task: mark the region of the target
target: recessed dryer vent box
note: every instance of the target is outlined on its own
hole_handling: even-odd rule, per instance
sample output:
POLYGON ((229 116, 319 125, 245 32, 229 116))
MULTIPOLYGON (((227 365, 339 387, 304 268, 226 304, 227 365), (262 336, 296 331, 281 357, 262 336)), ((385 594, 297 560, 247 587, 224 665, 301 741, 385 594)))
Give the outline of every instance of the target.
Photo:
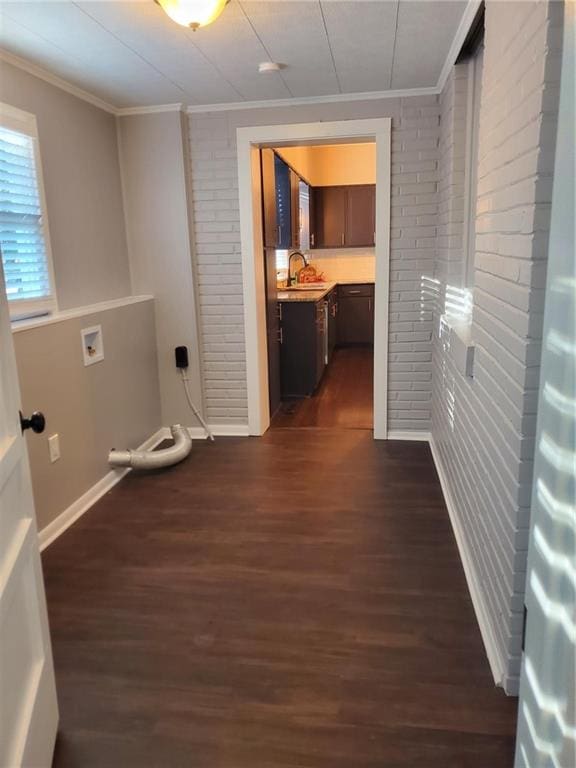
POLYGON ((102 330, 100 325, 81 329, 81 335, 84 365, 87 366, 103 360, 104 356, 102 330))

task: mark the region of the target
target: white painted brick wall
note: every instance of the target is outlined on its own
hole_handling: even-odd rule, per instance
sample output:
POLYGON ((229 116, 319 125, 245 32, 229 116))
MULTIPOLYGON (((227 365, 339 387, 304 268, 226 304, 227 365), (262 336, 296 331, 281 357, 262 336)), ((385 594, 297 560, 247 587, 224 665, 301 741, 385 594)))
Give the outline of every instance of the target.
POLYGON ((422 290, 422 276, 431 276, 436 252, 437 168, 440 108, 436 96, 376 101, 198 114, 189 115, 190 151, 196 269, 198 277, 199 308, 204 387, 208 421, 212 423, 247 423, 247 405, 236 145, 236 128, 241 126, 379 117, 392 117, 392 183, 389 372, 389 428, 401 430, 426 430, 430 429, 432 364, 431 359, 432 308, 428 294, 422 290))
MULTIPOLYGON (((534 2, 505 3, 487 2, 484 66, 481 103, 473 329, 476 352, 473 381, 462 376, 442 342, 435 333, 432 432, 466 541, 505 675, 504 684, 509 693, 517 690, 520 661, 524 586, 539 369, 549 210, 551 197, 562 16, 562 3, 534 2)), ((437 329, 446 285, 461 285, 464 187, 466 64, 454 68, 441 97, 441 122, 438 233, 435 271, 437 298, 434 323, 437 329)))

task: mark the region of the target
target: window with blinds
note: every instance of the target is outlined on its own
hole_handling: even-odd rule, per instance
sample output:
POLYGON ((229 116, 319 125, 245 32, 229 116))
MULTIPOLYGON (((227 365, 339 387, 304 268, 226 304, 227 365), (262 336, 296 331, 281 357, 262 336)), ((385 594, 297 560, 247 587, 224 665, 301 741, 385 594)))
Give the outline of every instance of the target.
POLYGON ((24 118, 22 125, 25 131, 14 130, 13 126, 18 124, 17 119, 4 119, 4 109, 0 114, 0 243, 6 290, 11 316, 15 318, 43 314, 55 308, 50 261, 46 233, 41 185, 37 152, 34 120, 24 118))

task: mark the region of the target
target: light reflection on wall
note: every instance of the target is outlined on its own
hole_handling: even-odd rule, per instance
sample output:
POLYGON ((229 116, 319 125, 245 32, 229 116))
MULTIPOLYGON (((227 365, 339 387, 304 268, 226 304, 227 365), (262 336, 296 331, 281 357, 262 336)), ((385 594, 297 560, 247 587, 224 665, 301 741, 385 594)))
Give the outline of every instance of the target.
POLYGON ((450 368, 450 350, 453 328, 459 328, 468 327, 472 320, 473 299, 472 290, 448 284, 446 286, 442 304, 439 295, 439 286, 436 287, 439 321, 438 334, 441 341, 444 353, 442 357, 440 370, 441 382, 441 390, 443 394, 442 406, 450 429, 454 432, 456 413, 456 399, 455 395, 456 385, 456 378, 450 368))
POLYGON ((574 250, 574 30, 576 19, 574 3, 566 3, 560 107, 553 196, 544 329, 544 345, 541 369, 541 393, 538 418, 537 452, 535 460, 526 597, 527 615, 526 640, 521 679, 518 731, 515 768, 576 768, 576 682, 575 677, 576 633, 576 288, 574 250))

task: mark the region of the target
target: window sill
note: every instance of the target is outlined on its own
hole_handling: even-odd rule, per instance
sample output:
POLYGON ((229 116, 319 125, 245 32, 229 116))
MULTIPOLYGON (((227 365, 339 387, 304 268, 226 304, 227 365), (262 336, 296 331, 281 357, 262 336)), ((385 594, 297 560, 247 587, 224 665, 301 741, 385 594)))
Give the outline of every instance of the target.
POLYGON ((12 332, 15 333, 69 320, 75 318, 110 310, 136 303, 152 300, 154 296, 148 295, 141 295, 139 296, 130 296, 67 310, 53 312, 49 314, 36 317, 32 317, 28 319, 14 320, 11 323, 12 332))
POLYGON ((459 372, 464 376, 469 378, 473 378, 475 345, 472 339, 472 326, 471 322, 458 321, 446 315, 442 315, 440 321, 440 336, 444 344, 444 348, 449 354, 459 372))

